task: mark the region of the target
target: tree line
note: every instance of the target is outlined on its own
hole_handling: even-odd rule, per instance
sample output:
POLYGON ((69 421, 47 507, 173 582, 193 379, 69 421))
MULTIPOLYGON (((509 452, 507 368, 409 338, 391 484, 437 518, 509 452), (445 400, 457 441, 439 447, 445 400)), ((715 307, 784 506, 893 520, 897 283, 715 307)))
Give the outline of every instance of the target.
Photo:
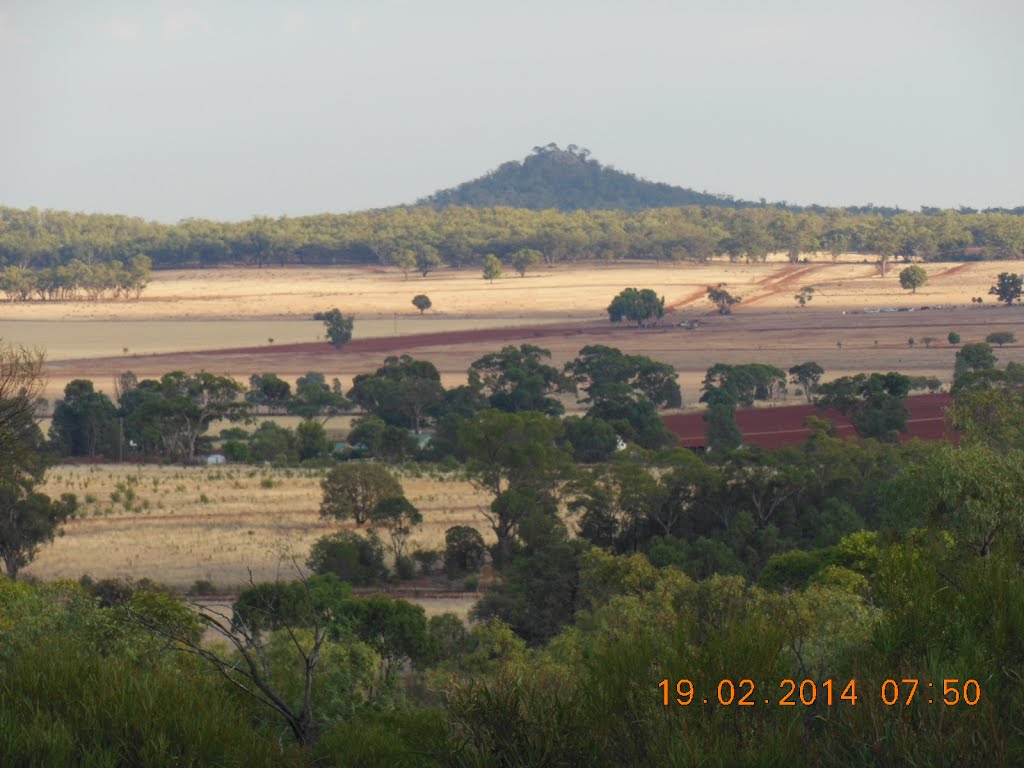
POLYGON ((784 252, 794 262, 813 251, 837 256, 852 252, 873 258, 917 260, 1014 259, 1024 254, 1024 217, 1007 212, 967 213, 949 210, 890 214, 832 209, 794 212, 781 207, 733 208, 688 206, 637 211, 573 211, 423 206, 302 217, 258 218, 236 223, 189 219, 170 226, 125 216, 0 208, 0 266, 37 270, 71 265, 128 264, 141 253, 150 256, 154 269, 228 266, 376 264, 427 275, 442 267, 482 266, 489 255, 511 265, 522 251, 537 252, 547 265, 566 261, 634 259, 702 262, 717 256, 750 261, 764 260, 770 252, 784 252))
POLYGON ((91 300, 130 298, 138 299, 148 283, 151 275, 152 260, 143 253, 131 257, 127 265, 115 259, 107 263, 90 264, 74 259, 65 265, 34 269, 22 266, 8 266, 0 271, 0 289, 10 301, 72 301, 84 298, 91 300))

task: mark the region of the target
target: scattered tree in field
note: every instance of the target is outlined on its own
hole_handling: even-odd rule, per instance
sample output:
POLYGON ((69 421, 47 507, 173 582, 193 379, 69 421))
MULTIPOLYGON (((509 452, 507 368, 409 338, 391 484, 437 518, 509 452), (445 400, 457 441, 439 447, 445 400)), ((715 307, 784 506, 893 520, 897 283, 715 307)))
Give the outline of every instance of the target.
POLYGON ((983 303, 984 302, 983 297, 978 296, 980 297, 972 297, 971 300, 972 304, 976 304, 980 307, 983 303))
POLYGON ((985 338, 985 342, 989 344, 995 344, 1001 347, 1005 344, 1017 342, 1014 333, 1007 331, 992 332, 985 338))
POLYGON ((800 307, 805 307, 807 303, 813 299, 815 288, 812 286, 807 286, 800 289, 798 293, 794 295, 794 298, 798 303, 800 307))
POLYGON ((396 562, 396 566, 403 557, 405 548, 414 527, 422 523, 423 517, 417 508, 403 496, 392 496, 381 500, 372 508, 369 514, 369 519, 374 525, 384 528, 388 535, 396 562))
POLYGON ((624 319, 634 322, 640 327, 650 321, 664 316, 664 297, 659 298, 653 290, 647 289, 626 288, 615 297, 607 309, 611 322, 619 322, 624 319))
POLYGON ((921 341, 925 344, 926 348, 930 348, 931 343, 935 342, 937 340, 933 337, 929 336, 924 336, 926 337, 922 337, 921 341))
POLYGON ((351 340, 354 321, 354 317, 344 317, 339 309, 335 308, 327 312, 316 313, 313 319, 323 321, 326 329, 326 334, 330 342, 335 348, 340 349, 351 340))
POLYGON ((321 483, 323 498, 320 510, 321 517, 331 517, 341 521, 352 519, 359 527, 367 522, 374 508, 385 499, 403 497, 402 487, 398 481, 383 465, 372 462, 347 462, 333 468, 321 483))
POLYGON ((520 249, 513 254, 511 258, 511 264, 521 277, 525 276, 527 271, 535 268, 543 262, 543 256, 540 251, 533 249, 520 249))
POLYGON ((62 524, 76 512, 77 503, 74 494, 64 494, 56 501, 36 490, 37 483, 42 480, 42 471, 31 473, 23 472, 15 467, 7 466, 0 470, 0 553, 8 578, 15 580, 19 571, 33 560, 41 546, 53 540, 54 536, 60 534, 62 524))
POLYGON ((483 264, 483 278, 493 283, 493 280, 500 277, 502 273, 502 265, 498 257, 492 254, 488 254, 484 259, 483 264))
POLYGON ((727 315, 731 313, 731 308, 742 301, 742 297, 735 297, 726 290, 726 284, 721 283, 716 287, 707 287, 707 298, 717 307, 719 314, 723 315, 727 315))
POLYGON ((413 297, 412 304, 420 311, 421 315, 432 306, 432 303, 428 296, 421 294, 413 297))
POLYGON ((948 342, 952 345, 956 345, 960 343, 961 339, 961 336, 958 332, 952 331, 948 333, 947 338, 948 342))
POLYGON ((909 337, 907 343, 909 347, 913 347, 916 343, 916 339, 913 337, 909 337))
POLYGON ((978 342, 964 345, 956 354, 954 372, 954 382, 966 373, 986 370, 994 368, 997 361, 990 345, 986 343, 978 342))
POLYGON ((899 274, 899 281, 902 288, 910 290, 915 293, 918 288, 926 284, 929 276, 923 267, 916 265, 912 265, 902 270, 899 274))
POLYGON ((1024 285, 1024 279, 1020 274, 1003 272, 998 275, 996 284, 990 288, 988 293, 995 296, 1009 307, 1016 301, 1020 299, 1024 285))
POLYGON ((808 361, 792 367, 788 370, 791 383, 800 386, 808 402, 812 402, 813 396, 816 391, 818 383, 824 373, 824 369, 818 364, 812 361, 808 361))

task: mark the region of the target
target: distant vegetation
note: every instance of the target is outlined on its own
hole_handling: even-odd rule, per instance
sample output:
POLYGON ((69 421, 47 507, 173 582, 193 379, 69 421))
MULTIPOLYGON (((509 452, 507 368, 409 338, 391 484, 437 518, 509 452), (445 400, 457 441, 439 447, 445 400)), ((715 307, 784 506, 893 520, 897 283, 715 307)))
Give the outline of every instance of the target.
POLYGON ((747 207, 755 204, 721 196, 648 181, 603 165, 590 156, 589 150, 570 144, 565 151, 554 144, 534 147, 531 155, 521 161, 509 161, 481 177, 449 189, 437 192, 418 203, 439 207, 453 206, 490 207, 500 206, 538 210, 629 210, 692 205, 736 207, 747 207))
MULTIPOLYGON (((144 253, 156 269, 225 266, 380 264, 425 277, 443 266, 481 266, 491 254, 523 275, 542 261, 547 264, 578 260, 646 259, 668 261, 703 261, 722 254, 734 260, 760 261, 773 252, 786 253, 793 263, 809 252, 863 254, 884 264, 896 258, 911 261, 1012 259, 1024 256, 1024 208, 985 211, 925 209, 918 213, 871 206, 844 209, 744 203, 643 181, 600 165, 574 146, 565 151, 549 145, 521 163, 509 163, 484 179, 429 198, 430 204, 353 213, 278 218, 258 217, 237 224, 189 218, 171 226, 124 216, 0 208, 0 267, 7 267, 6 285, 26 275, 10 269, 32 270, 45 283, 41 270, 65 267, 123 269, 144 253)), ((8 293, 10 298, 34 298, 38 292, 34 285, 8 293)), ((77 280, 85 292, 90 281, 77 280)))

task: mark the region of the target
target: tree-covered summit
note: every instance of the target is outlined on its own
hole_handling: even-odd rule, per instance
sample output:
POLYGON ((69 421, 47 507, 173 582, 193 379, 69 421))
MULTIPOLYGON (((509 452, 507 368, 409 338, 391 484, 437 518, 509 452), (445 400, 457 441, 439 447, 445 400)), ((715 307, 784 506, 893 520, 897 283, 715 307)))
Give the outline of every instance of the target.
POLYGON ((590 150, 570 144, 565 150, 552 143, 542 147, 538 145, 523 161, 509 161, 481 177, 441 191, 419 201, 423 204, 441 207, 452 205, 483 207, 503 206, 536 210, 630 210, 689 205, 737 207, 753 205, 727 197, 649 181, 602 164, 590 156, 590 150))

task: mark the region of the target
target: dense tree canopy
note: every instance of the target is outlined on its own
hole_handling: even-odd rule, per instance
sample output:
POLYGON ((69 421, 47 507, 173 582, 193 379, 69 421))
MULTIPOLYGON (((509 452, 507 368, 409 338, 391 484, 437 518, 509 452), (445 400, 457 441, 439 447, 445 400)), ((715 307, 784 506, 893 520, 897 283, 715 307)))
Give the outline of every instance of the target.
MULTIPOLYGON (((297 218, 259 219, 234 223, 190 219, 170 226, 124 216, 0 208, 0 266, 37 270, 126 265, 144 253, 156 269, 243 264, 261 267, 271 263, 314 265, 378 263, 406 271, 481 264, 488 253, 506 261, 522 249, 539 252, 547 264, 573 260, 638 258, 665 261, 705 261, 716 253, 734 259, 761 260, 770 252, 808 252, 877 254, 881 248, 892 257, 919 261, 1021 258, 1024 244, 1024 210, 985 212, 928 209, 919 213, 869 207, 859 209, 756 207, 701 206, 683 203, 681 207, 588 211, 530 210, 514 207, 404 207, 347 214, 325 214, 297 218)), ((33 282, 23 290, 13 286, 10 298, 40 298, 33 282)), ((16 284, 26 273, 10 273, 16 284)), ((109 297, 117 289, 103 289, 109 297)))
POLYGON ((611 322, 619 322, 624 319, 634 322, 640 327, 650 321, 659 319, 664 316, 665 297, 659 297, 652 289, 646 289, 626 288, 613 299, 607 310, 611 322))

